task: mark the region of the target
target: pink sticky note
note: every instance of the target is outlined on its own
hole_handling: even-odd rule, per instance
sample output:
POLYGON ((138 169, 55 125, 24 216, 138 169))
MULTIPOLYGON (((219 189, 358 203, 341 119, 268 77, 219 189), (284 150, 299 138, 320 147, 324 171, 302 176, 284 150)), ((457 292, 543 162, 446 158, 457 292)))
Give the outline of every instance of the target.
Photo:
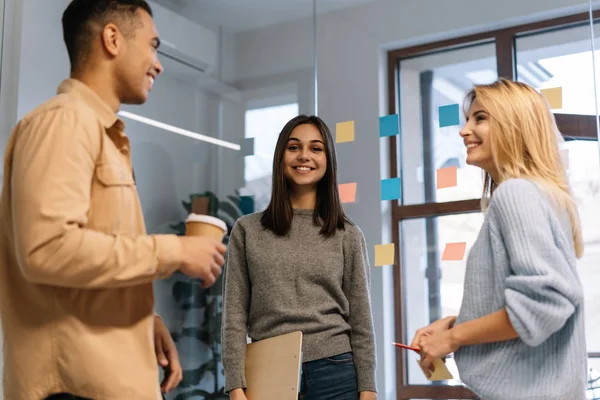
POLYGON ((453 166, 451 167, 441 168, 436 171, 437 189, 448 188, 457 186, 457 166, 453 166))
POLYGON ((442 261, 459 261, 463 260, 466 248, 466 242, 457 242, 455 243, 447 243, 444 251, 442 257, 442 261))
POLYGON ((353 183, 349 183, 341 184, 339 185, 339 189, 340 199, 342 203, 353 203, 356 201, 356 197, 357 183, 355 182, 353 183))

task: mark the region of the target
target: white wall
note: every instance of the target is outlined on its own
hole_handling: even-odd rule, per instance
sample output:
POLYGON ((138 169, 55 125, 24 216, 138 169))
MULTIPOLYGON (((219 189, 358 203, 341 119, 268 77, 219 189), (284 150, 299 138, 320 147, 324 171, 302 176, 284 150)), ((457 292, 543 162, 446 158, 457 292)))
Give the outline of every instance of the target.
MULTIPOLYGON (((378 137, 378 117, 387 114, 385 78, 386 70, 382 61, 382 49, 397 48, 449 38, 587 10, 587 0, 547 0, 543 2, 515 0, 496 1, 460 0, 445 1, 433 0, 406 1, 382 0, 365 5, 319 15, 317 20, 318 54, 318 113, 333 129, 336 122, 354 119, 356 128, 356 142, 338 145, 340 181, 358 181, 357 204, 347 205, 347 211, 365 233, 373 261, 373 246, 382 242, 382 205, 379 199, 379 179, 387 176, 387 164, 380 162, 380 151, 387 152, 387 148, 378 137)), ((276 84, 282 84, 280 76, 312 67, 312 52, 305 32, 310 32, 312 20, 308 18, 239 34, 236 58, 237 82, 260 81, 266 86, 273 84, 270 77, 277 77, 276 84)), ((391 268, 374 269, 372 288, 373 302, 378 348, 378 380, 381 399, 395 399, 394 351, 388 343, 394 341, 391 268)), ((404 141, 410 140, 411 132, 405 132, 404 141)), ((390 229, 386 214, 385 229, 390 229)), ((389 236, 384 233, 384 241, 390 242, 389 236)))
MULTIPOLYGON (((17 118, 18 100, 18 85, 20 53, 20 47, 21 33, 20 22, 22 18, 22 3, 9 0, 4 0, 5 5, 3 42, 2 51, 2 70, 0 92, 0 145, 3 150, 6 145, 9 133, 12 129, 17 118)), ((4 167, 1 165, 0 170, 4 167)))
MULTIPOLYGON (((6 0, 14 10, 14 19, 8 18, 15 25, 7 28, 5 43, 12 45, 12 52, 5 59, 3 75, 3 119, 2 144, 18 119, 55 94, 58 84, 69 75, 68 57, 62 38, 61 15, 70 0, 54 0, 50 2, 42 0, 6 0), (16 112, 9 110, 16 103, 16 112)), ((180 213, 165 211, 164 207, 176 207, 182 210, 180 201, 195 191, 214 190, 217 171, 213 161, 216 146, 181 136, 136 122, 124 119, 132 144, 132 156, 141 199, 145 209, 147 226, 153 231, 164 231, 169 218, 181 217, 180 213)), ((141 106, 123 106, 124 110, 203 134, 214 135, 220 129, 218 116, 219 98, 209 92, 179 81, 167 71, 157 80, 147 103, 141 106)), ((164 30, 170 27, 157 27, 164 30)))
MULTIPOLYGON (((4 19, 5 14, 4 11, 4 0, 0 0, 0 62, 2 58, 3 41, 4 19)), ((3 101, 2 96, 2 86, 4 82, 1 79, 2 64, 0 64, 0 103, 4 102, 3 101)), ((0 372, 2 371, 3 361, 4 360, 0 359, 0 372)), ((0 111, 0 121, 4 118, 4 113, 0 111)), ((0 346, 2 346, 2 334, 0 330, 0 346)), ((3 142, 0 136, 0 148, 3 148, 3 142)), ((3 389, 2 382, 0 382, 0 393, 3 389)), ((0 130, 3 127, 1 123, 0 124, 0 130)), ((2 177, 2 174, 0 170, 0 177, 2 177)))

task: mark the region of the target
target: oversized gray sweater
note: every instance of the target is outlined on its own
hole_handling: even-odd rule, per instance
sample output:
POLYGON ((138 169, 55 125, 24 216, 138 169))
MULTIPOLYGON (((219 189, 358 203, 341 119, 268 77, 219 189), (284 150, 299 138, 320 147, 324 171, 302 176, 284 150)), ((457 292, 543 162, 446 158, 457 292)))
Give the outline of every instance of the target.
POLYGON ((303 331, 303 361, 306 362, 352 351, 357 372, 359 391, 375 391, 375 344, 370 302, 370 271, 364 236, 357 226, 347 223, 345 230, 338 230, 334 236, 326 238, 319 234, 320 228, 312 223, 312 210, 294 210, 293 221, 288 236, 280 237, 262 227, 260 220, 262 213, 251 214, 238 219, 231 232, 224 275, 224 293, 222 335, 222 357, 225 374, 225 391, 246 387, 244 370, 246 335, 256 341, 295 331, 303 331))
POLYGON ((566 211, 557 211, 547 194, 531 181, 523 179, 511 179, 500 184, 494 193, 479 235, 468 256, 462 305, 456 324, 475 319, 505 308, 519 338, 509 341, 463 347, 456 352, 455 356, 461 380, 485 400, 584 400, 587 375, 587 356, 585 339, 582 286, 578 276, 570 222, 566 211))

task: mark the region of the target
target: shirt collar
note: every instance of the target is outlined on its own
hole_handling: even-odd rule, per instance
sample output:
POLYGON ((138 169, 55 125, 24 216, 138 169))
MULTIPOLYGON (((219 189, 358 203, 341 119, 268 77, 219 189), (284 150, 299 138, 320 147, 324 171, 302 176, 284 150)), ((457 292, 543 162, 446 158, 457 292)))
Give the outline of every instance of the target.
POLYGON ((59 86, 57 90, 57 94, 69 93, 73 93, 81 98, 97 113, 102 123, 107 130, 109 128, 119 121, 121 126, 125 125, 122 122, 108 104, 101 99, 100 96, 84 83, 78 80, 70 78, 63 81, 59 86))

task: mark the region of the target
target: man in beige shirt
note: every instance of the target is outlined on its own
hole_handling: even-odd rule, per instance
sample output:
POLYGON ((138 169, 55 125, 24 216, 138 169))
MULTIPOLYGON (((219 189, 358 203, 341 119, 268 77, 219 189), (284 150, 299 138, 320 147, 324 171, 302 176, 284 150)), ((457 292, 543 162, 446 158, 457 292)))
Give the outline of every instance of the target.
POLYGON ((73 0, 63 15, 64 37, 71 63, 71 77, 59 86, 57 95, 24 117, 13 131, 6 149, 3 186, 0 202, 0 306, 4 343, 4 400, 34 400, 68 398, 85 398, 97 400, 156 400, 161 398, 157 360, 170 371, 163 385, 164 392, 171 389, 181 381, 181 369, 173 343, 163 323, 154 316, 153 280, 165 278, 177 270, 192 277, 202 279, 205 287, 212 285, 221 273, 225 245, 208 239, 167 235, 147 235, 132 172, 129 140, 117 113, 122 103, 138 104, 145 103, 155 78, 163 71, 156 54, 160 42, 148 4, 142 0, 73 0))

